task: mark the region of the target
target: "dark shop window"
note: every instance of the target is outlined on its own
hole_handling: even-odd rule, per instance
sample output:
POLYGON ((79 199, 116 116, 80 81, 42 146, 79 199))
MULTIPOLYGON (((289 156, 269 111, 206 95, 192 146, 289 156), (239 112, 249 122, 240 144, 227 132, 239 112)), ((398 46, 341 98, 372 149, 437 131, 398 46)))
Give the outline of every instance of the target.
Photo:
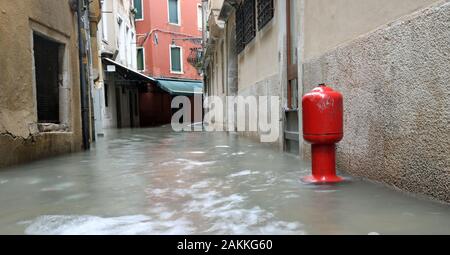
POLYGON ((59 111, 59 76, 60 70, 60 50, 62 45, 37 34, 33 34, 35 74, 36 82, 37 110, 38 118, 38 123, 53 123, 60 124, 59 111))
POLYGON ((258 26, 259 30, 260 30, 271 21, 274 16, 274 7, 273 0, 258 0, 257 8, 258 10, 258 26))

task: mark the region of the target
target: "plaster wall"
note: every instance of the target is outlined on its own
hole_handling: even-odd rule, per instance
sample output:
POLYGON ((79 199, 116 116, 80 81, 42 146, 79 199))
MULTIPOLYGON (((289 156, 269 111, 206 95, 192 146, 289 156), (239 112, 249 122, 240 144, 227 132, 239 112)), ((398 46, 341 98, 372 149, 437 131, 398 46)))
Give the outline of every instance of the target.
MULTIPOLYGON (((304 65, 304 80, 305 90, 309 91, 315 85, 325 82, 343 93, 345 108, 345 138, 338 146, 337 153, 338 169, 350 174, 385 183, 405 191, 432 197, 442 201, 450 202, 450 194, 448 190, 450 183, 450 134, 449 130, 450 114, 450 1, 443 1, 381 27, 374 31, 351 41, 315 58, 306 61, 304 65)), ((304 155, 309 154, 309 146, 304 144, 304 155)))
POLYGON ((81 129, 79 79, 78 61, 77 22, 76 15, 70 10, 69 1, 49 0, 26 0, 16 1, 0 0, 0 110, 0 167, 21 163, 40 158, 62 153, 80 150, 82 146, 81 129), (39 26, 39 31, 49 37, 65 44, 65 52, 66 70, 64 70, 64 82, 63 87, 67 92, 64 97, 67 103, 61 107, 67 110, 65 118, 70 125, 68 132, 39 133, 37 126, 37 113, 34 76, 33 49, 33 30, 39 26))
POLYGON ((359 36, 372 31, 378 27, 429 5, 438 1, 434 0, 337 0, 300 0, 305 2, 304 5, 304 59, 307 60, 316 57, 341 44, 350 41, 359 36))

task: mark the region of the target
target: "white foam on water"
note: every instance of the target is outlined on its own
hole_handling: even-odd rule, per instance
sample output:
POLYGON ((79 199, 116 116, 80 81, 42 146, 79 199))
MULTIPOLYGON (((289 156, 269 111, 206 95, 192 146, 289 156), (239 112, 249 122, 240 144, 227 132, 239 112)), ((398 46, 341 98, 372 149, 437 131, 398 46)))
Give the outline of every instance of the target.
POLYGON ((317 190, 313 192, 317 193, 335 193, 339 191, 337 190, 317 190))
POLYGON ((301 223, 293 222, 278 221, 273 214, 259 207, 245 208, 247 198, 239 194, 226 195, 215 191, 210 191, 203 193, 195 193, 192 200, 184 204, 183 211, 188 214, 197 213, 201 215, 209 221, 208 229, 204 231, 209 234, 298 234, 306 233, 300 229, 301 223))
POLYGON ((245 176, 252 175, 256 175, 261 173, 257 171, 245 170, 234 174, 229 175, 228 177, 232 178, 245 176))
POLYGON ((29 225, 33 222, 31 221, 21 221, 16 223, 18 225, 29 225))
POLYGON ((191 186, 191 189, 201 189, 208 188, 210 185, 209 181, 205 180, 203 181, 201 181, 196 183, 191 186))
POLYGON ((149 188, 144 191, 148 194, 149 194, 157 196, 160 196, 168 193, 169 191, 169 189, 165 189, 153 188, 149 188))
POLYGON ((232 148, 230 146, 224 145, 221 145, 217 146, 214 147, 218 148, 232 148))
POLYGON ((4 179, 0 179, 0 184, 5 184, 9 182, 9 180, 4 179))
POLYGON ((202 151, 192 151, 188 153, 192 154, 206 154, 206 152, 202 151))
POLYGON ((289 194, 284 197, 287 199, 291 199, 300 198, 300 196, 296 194, 289 194))
POLYGON ((185 197, 191 194, 192 194, 192 190, 188 189, 176 189, 172 191, 172 194, 176 195, 180 197, 185 197))
POLYGON ((78 194, 72 195, 65 197, 66 200, 77 200, 88 197, 90 195, 86 193, 82 193, 78 194))
POLYGON ((40 191, 61 191, 69 188, 75 186, 75 184, 70 182, 66 182, 68 183, 64 183, 56 184, 56 185, 40 189, 42 190, 40 191))
POLYGON ((239 156, 244 155, 247 153, 245 152, 238 152, 236 153, 232 153, 232 156, 239 156))
POLYGON ((185 167, 182 169, 185 170, 191 170, 200 167, 213 165, 217 162, 215 161, 210 161, 204 162, 192 160, 184 159, 177 159, 178 163, 185 167))
POLYGON ((136 215, 117 217, 106 218, 102 217, 85 215, 49 215, 37 217, 26 229, 25 233, 29 235, 137 235, 141 234, 158 235, 180 235, 191 234, 194 230, 191 223, 184 219, 180 219, 168 221, 154 220, 149 216, 143 215, 136 215))
POLYGON ((42 179, 38 178, 33 178, 29 180, 26 182, 26 183, 30 185, 33 185, 38 184, 42 182, 42 179))
POLYGON ((178 165, 183 167, 182 170, 191 170, 199 167, 208 166, 216 164, 216 161, 207 161, 205 162, 192 160, 186 159, 176 159, 175 161, 171 161, 162 163, 161 165, 163 166, 178 165))
POLYGON ((266 189, 252 189, 249 191, 254 192, 265 192, 268 190, 266 189))

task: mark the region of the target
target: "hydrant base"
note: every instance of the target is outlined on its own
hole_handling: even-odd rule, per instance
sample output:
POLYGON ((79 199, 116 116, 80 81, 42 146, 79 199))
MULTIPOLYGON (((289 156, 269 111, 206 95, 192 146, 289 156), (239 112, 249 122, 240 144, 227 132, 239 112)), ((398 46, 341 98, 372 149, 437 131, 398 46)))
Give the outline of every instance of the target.
POLYGON ((302 177, 302 182, 306 183, 307 184, 333 184, 340 183, 345 181, 345 179, 337 176, 326 176, 320 177, 312 176, 302 177))

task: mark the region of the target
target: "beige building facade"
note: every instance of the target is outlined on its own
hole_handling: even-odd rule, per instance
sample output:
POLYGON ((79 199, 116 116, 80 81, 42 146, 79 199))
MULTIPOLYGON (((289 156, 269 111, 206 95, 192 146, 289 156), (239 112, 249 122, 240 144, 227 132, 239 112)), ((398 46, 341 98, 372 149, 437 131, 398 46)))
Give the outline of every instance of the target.
MULTIPOLYGON (((78 29, 78 22, 76 1, 44 0, 32 0, 14 1, 0 0, 0 86, 1 90, 0 99, 0 167, 8 166, 59 154, 81 150, 83 146, 81 107, 78 29)), ((87 62, 88 57, 85 53, 83 62, 87 62)), ((89 40, 89 36, 84 36, 84 41, 89 40)), ((95 13, 91 13, 91 17, 95 18, 95 13)), ((92 1, 91 5, 95 5, 96 1, 92 1)), ((97 23, 92 19, 93 24, 97 23)))
POLYGON ((302 96, 320 83, 325 83, 343 93, 345 102, 345 138, 338 146, 337 166, 341 172, 383 183, 405 191, 449 202, 450 167, 449 162, 450 139, 448 130, 450 103, 448 95, 450 91, 450 28, 450 1, 422 0, 298 0, 271 0, 219 1, 211 0, 205 7, 209 16, 205 60, 205 79, 208 95, 273 95, 282 97, 280 126, 283 131, 278 144, 279 148, 309 159, 311 147, 302 140, 301 101, 302 96), (250 31, 243 50, 230 54, 229 42, 236 44, 242 34, 242 29, 250 31), (245 18, 253 11, 254 29, 248 29, 249 20, 244 19, 244 26, 239 29, 239 9, 249 6, 245 13, 245 18), (270 6, 274 6, 272 18, 260 29, 257 24, 267 16, 259 17, 260 8, 270 6))
POLYGON ((135 127, 139 127, 139 113, 136 109, 139 107, 138 94, 138 87, 119 75, 119 68, 127 69, 131 72, 137 72, 136 43, 136 37, 135 18, 133 0, 125 0, 121 1, 111 0, 101 0, 102 18, 99 24, 97 36, 100 47, 96 56, 103 65, 99 80, 95 85, 93 91, 97 134, 104 134, 103 129, 135 127), (114 66, 115 64, 104 60, 106 59, 112 60, 118 65, 114 67, 114 71, 108 70, 108 66, 114 66))

